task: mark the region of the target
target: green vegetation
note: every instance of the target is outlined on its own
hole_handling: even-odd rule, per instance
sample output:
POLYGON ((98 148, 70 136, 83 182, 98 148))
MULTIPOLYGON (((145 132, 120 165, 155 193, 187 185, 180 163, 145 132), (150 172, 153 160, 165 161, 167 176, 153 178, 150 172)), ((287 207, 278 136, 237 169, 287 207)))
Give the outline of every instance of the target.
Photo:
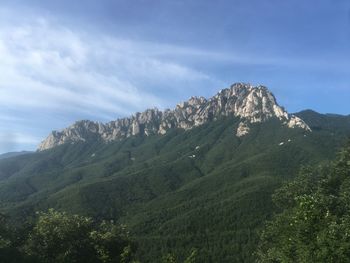
MULTIPOLYGON (((5 240, 2 236, 0 251, 0 262, 35 262, 44 263, 53 262, 58 263, 69 262, 86 263, 90 262, 95 263, 101 262, 102 263, 121 262, 125 263, 132 262, 132 244, 125 229, 111 222, 102 221, 98 224, 90 218, 76 215, 71 215, 51 209, 45 212, 38 213, 38 217, 28 234, 23 231, 10 237, 16 245, 12 245, 11 240, 5 240), (23 240, 18 243, 19 238, 23 240)), ((1 235, 9 234, 3 227, 0 231, 1 235)))
MULTIPOLYGON (((173 130, 163 136, 131 137, 125 140, 106 144, 96 141, 63 145, 51 150, 0 160, 0 212, 9 216, 16 228, 24 228, 22 236, 26 237, 34 225, 36 211, 47 211, 52 207, 56 210, 91 218, 98 222, 114 220, 117 225, 126 225, 131 240, 135 241, 137 248, 134 253, 134 257, 142 262, 163 262, 164 257, 169 255, 168 259, 183 263, 193 252, 199 262, 254 262, 256 258, 255 254, 259 238, 258 233, 266 219, 270 218, 276 208, 271 199, 271 195, 286 180, 292 179, 298 172, 301 165, 317 165, 333 159, 336 151, 345 141, 350 131, 350 125, 340 125, 341 121, 335 121, 338 117, 323 115, 320 122, 317 114, 308 112, 304 118, 315 132, 305 134, 302 130, 285 128, 277 119, 253 126, 249 135, 238 139, 235 134, 239 121, 234 118, 224 118, 193 129, 189 131, 173 130), (323 125, 327 119, 332 119, 335 127, 323 125)), ((4 240, 11 240, 4 235, 4 240)))
POLYGON ((346 262, 350 262, 350 145, 339 154, 336 161, 328 167, 320 167, 313 169, 303 169, 299 176, 293 181, 285 185, 274 194, 274 200, 276 204, 282 211, 278 214, 267 224, 265 229, 262 234, 259 253, 261 262, 346 262))
POLYGON ((50 209, 47 213, 40 213, 37 221, 26 243, 25 248, 26 252, 44 263, 55 262, 101 262, 105 263, 114 262, 129 262, 131 250, 127 234, 124 229, 117 226, 112 222, 103 221, 97 225, 91 218, 75 215, 70 215, 50 209))
MULTIPOLYGON (((86 263, 118 263, 135 263, 140 262, 134 260, 134 252, 135 246, 131 241, 125 227, 116 225, 114 222, 109 222, 103 221, 98 223, 90 218, 77 215, 73 215, 49 209, 47 212, 41 212, 37 213, 37 219, 27 234, 23 231, 10 237, 9 232, 14 230, 7 226, 6 222, 2 221, 0 232, 1 236, 0 243, 0 262, 10 262, 63 263, 67 262, 86 263), (12 245, 11 237, 15 244, 16 240, 23 239, 16 246, 12 245)), ((183 261, 178 261, 173 254, 167 254, 161 258, 163 263, 175 263, 179 262, 188 263, 197 263, 197 249, 192 249, 190 255, 183 261)))

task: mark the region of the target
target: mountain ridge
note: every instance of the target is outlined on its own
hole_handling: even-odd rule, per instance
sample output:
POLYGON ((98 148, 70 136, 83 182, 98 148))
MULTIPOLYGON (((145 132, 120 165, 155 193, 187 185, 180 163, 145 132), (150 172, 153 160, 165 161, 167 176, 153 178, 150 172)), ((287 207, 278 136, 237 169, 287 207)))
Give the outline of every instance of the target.
POLYGON ((263 122, 271 118, 276 117, 285 125, 290 128, 300 128, 307 131, 311 131, 310 127, 300 118, 287 112, 283 107, 279 106, 275 97, 265 86, 254 86, 244 83, 235 83, 228 88, 220 90, 216 95, 208 99, 201 97, 192 97, 187 101, 179 103, 174 110, 167 109, 162 112, 156 108, 137 113, 129 117, 118 119, 105 124, 86 120, 79 121, 61 131, 54 131, 38 146, 38 151, 46 150, 65 143, 74 143, 80 141, 85 141, 91 139, 99 139, 105 142, 109 142, 118 140, 141 134, 148 136, 152 134, 158 134, 162 135, 166 134, 169 129, 178 128, 188 130, 223 116, 228 116, 232 115, 241 119, 239 126, 235 133, 237 137, 246 136, 250 130, 250 124, 254 123, 263 122))
POLYGON ((255 262, 255 252, 257 248, 257 233, 261 228, 265 219, 270 217, 276 210, 271 201, 271 196, 283 181, 294 178, 301 166, 318 165, 333 160, 336 152, 344 143, 350 134, 350 122, 344 122, 344 118, 329 116, 312 112, 294 113, 303 119, 313 131, 308 133, 301 129, 290 129, 275 117, 264 122, 249 124, 250 130, 247 136, 237 137, 235 133, 242 119, 234 116, 224 116, 189 130, 171 129, 164 135, 134 136, 108 143, 87 138, 86 142, 66 143, 46 151, 0 160, 0 212, 12 218, 19 226, 25 223, 24 219, 33 217, 37 211, 45 211, 50 208, 70 213, 88 216, 101 220, 112 220, 126 226, 132 237, 138 244, 137 258, 145 262, 161 263, 162 255, 172 252, 181 261, 192 247, 198 248, 198 262, 255 262))
POLYGON ((9 152, 1 154, 0 155, 0 159, 3 159, 10 158, 26 154, 29 154, 33 152, 29 151, 20 151, 18 152, 9 152))

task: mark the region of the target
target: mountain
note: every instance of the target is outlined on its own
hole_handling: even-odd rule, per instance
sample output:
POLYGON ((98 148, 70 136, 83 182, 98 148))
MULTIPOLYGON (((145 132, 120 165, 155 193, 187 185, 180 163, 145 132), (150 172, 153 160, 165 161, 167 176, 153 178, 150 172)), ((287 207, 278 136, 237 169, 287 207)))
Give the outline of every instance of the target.
POLYGON ((254 87, 248 84, 240 83, 235 83, 230 88, 222 90, 215 96, 207 100, 203 97, 192 97, 188 101, 178 104, 174 110, 166 110, 162 112, 157 109, 149 109, 141 113, 137 113, 131 117, 116 120, 105 124, 93 122, 86 120, 77 122, 73 125, 60 132, 54 131, 39 145, 39 150, 45 150, 68 142, 73 143, 79 141, 85 141, 90 139, 108 142, 122 139, 141 134, 147 136, 157 134, 165 135, 169 129, 178 128, 188 130, 216 119, 222 116, 232 116, 239 117, 241 121, 236 133, 237 136, 245 136, 249 131, 249 125, 252 123, 262 122, 274 117, 279 119, 285 125, 291 128, 298 127, 310 131, 310 129, 300 118, 288 114, 283 108, 278 105, 274 96, 266 87, 262 86, 254 87))
POLYGON ((29 151, 23 151, 19 152, 10 152, 2 154, 0 154, 0 159, 2 159, 14 157, 22 155, 32 153, 29 151))
POLYGON ((160 262, 162 256, 171 251, 181 260, 194 248, 198 249, 200 262, 254 262, 258 232, 264 223, 276 210, 271 201, 271 195, 282 182, 295 176, 302 165, 316 165, 333 159, 337 150, 343 145, 350 133, 350 118, 346 116, 320 114, 309 110, 290 115, 278 105, 273 95, 264 87, 254 87, 244 84, 236 84, 229 88, 221 91, 211 99, 192 98, 187 102, 178 105, 175 110, 162 112, 153 110, 107 124, 98 124, 86 121, 76 124, 60 132, 53 132, 36 153, 0 160, 0 212, 8 215, 22 225, 25 219, 33 216, 35 212, 53 207, 59 210, 91 216, 100 219, 112 219, 126 225, 138 246, 137 254, 141 262, 160 262), (117 123, 123 124, 118 136, 110 137, 117 128, 117 123), (173 125, 160 132, 162 123, 167 121, 173 125), (138 125, 140 129, 133 135, 133 127, 138 125), (103 127, 115 127, 102 132, 103 127), (173 117, 165 118, 164 112, 173 117))
POLYGON ((303 119, 305 119, 309 125, 313 130, 326 130, 335 133, 341 132, 348 129, 348 128, 350 124, 350 115, 346 116, 335 114, 321 114, 311 110, 306 110, 298 113, 296 115, 303 119))

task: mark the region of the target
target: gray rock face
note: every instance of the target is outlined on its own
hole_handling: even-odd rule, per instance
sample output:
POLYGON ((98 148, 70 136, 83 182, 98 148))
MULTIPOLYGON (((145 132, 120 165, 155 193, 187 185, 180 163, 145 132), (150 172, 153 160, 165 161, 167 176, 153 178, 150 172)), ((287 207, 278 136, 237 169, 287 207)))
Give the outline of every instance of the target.
POLYGON ((248 134, 250 130, 249 125, 248 127, 247 123, 243 122, 240 122, 238 128, 236 132, 236 136, 239 137, 240 137, 244 136, 248 134))
POLYGON ((262 86, 254 87, 248 84, 241 83, 237 83, 228 88, 222 90, 213 97, 209 99, 202 97, 192 97, 187 101, 178 104, 174 110, 159 111, 158 109, 149 109, 141 113, 137 113, 131 117, 119 119, 105 124, 85 120, 77 122, 71 126, 61 131, 53 131, 39 146, 38 151, 46 150, 65 143, 71 143, 93 139, 99 139, 105 142, 120 140, 132 136, 141 134, 148 136, 154 134, 166 134, 169 129, 175 128, 179 128, 187 130, 205 123, 216 119, 221 116, 234 116, 242 119, 236 132, 236 136, 240 137, 248 134, 250 129, 248 124, 262 122, 274 117, 277 118, 285 125, 290 128, 300 128, 307 131, 311 131, 307 124, 298 117, 288 114, 283 108, 278 105, 274 96, 266 87, 262 86))

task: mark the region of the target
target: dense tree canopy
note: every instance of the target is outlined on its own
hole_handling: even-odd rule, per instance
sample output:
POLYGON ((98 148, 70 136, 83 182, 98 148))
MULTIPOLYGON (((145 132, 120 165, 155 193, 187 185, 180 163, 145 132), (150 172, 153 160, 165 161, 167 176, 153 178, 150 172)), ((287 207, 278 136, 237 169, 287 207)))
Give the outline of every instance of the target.
POLYGON ((8 238, 9 234, 9 230, 7 224, 6 219, 4 215, 0 214, 0 250, 5 248, 9 247, 11 243, 9 239, 8 238))
MULTIPOLYGON (((134 243, 130 241, 128 232, 124 226, 117 225, 112 221, 103 221, 98 223, 91 218, 57 211, 50 208, 47 212, 38 212, 38 217, 27 236, 27 231, 18 231, 12 226, 8 225, 5 216, 0 215, 0 262, 13 263, 89 263, 141 263, 138 261, 134 260, 134 243)), ((198 262, 197 257, 198 253, 197 249, 192 249, 183 261, 179 260, 172 254, 165 255, 160 261, 166 263, 193 263, 198 262)))
MULTIPOLYGON (((13 263, 27 262, 29 252, 35 263, 46 260, 45 253, 51 253, 60 261, 62 256, 73 262, 77 255, 98 262, 107 262, 113 257, 114 262, 130 260, 130 251, 134 252, 134 257, 142 262, 184 262, 191 254, 192 247, 198 249, 195 258, 198 262, 255 262, 259 237, 257 230, 263 227, 265 219, 270 219, 275 209, 270 196, 284 180, 294 178, 302 165, 312 165, 334 159, 335 150, 342 144, 350 130, 350 124, 342 118, 326 116, 316 116, 312 113, 306 119, 314 132, 305 134, 297 129, 289 129, 275 119, 265 123, 252 125, 249 136, 237 138, 232 131, 236 131, 240 121, 233 117, 226 117, 188 131, 172 130, 164 136, 133 136, 125 140, 107 144, 93 141, 62 145, 51 150, 0 160, 0 188, 1 212, 6 213, 12 229, 0 229, 1 243, 0 262, 13 263), (118 246, 119 234, 115 240, 110 220, 127 224, 130 236, 137 244, 137 249, 127 245, 111 251, 109 247, 118 246), (54 213, 39 213, 35 220, 35 211, 45 211, 49 207, 91 217, 87 222, 69 214, 59 213, 57 222, 54 213), (56 224, 58 236, 46 234, 52 224, 56 224), (50 240, 60 240, 56 248, 50 240), (101 225, 100 219, 106 219, 105 226, 101 225), (68 227, 60 221, 70 222, 68 227), (87 251, 80 251, 82 245, 87 251)), ((319 188, 317 181, 329 177, 331 168, 306 169, 300 179, 275 195, 275 200, 281 209, 292 208, 305 197, 319 188)), ((270 243, 266 242, 261 251, 268 251, 270 243)), ((270 238, 266 229, 265 235, 270 238)), ((119 232, 121 227, 115 226, 119 232)))
POLYGON ((42 262, 101 262, 105 263, 114 262, 131 262, 130 256, 131 250, 127 234, 123 228, 116 225, 112 222, 108 222, 104 221, 97 225, 91 218, 75 215, 70 215, 66 213, 56 211, 51 209, 46 213, 40 213, 38 220, 25 246, 27 253, 37 258, 42 262))
POLYGON ((261 262, 350 262, 350 146, 348 146, 339 153, 336 161, 327 167, 320 167, 312 169, 303 169, 297 179, 285 185, 275 193, 273 197, 275 204, 281 209, 281 213, 277 214, 272 221, 268 222, 262 235, 258 254, 261 262))

